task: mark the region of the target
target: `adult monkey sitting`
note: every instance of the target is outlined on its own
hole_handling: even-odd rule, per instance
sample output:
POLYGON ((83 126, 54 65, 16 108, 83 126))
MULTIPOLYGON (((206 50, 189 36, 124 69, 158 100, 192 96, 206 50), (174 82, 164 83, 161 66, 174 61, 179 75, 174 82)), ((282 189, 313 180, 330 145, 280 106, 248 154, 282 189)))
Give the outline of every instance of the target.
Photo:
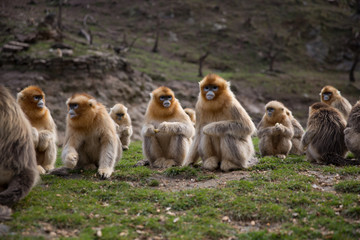
POLYGON ((230 83, 215 74, 208 74, 200 83, 200 91, 196 107, 196 131, 194 140, 187 158, 185 164, 186 165, 192 164, 196 162, 200 156, 203 162, 202 164, 204 168, 212 171, 220 167, 221 170, 226 171, 242 168, 247 168, 254 155, 254 147, 252 141, 251 136, 256 130, 255 126, 247 112, 236 99, 230 88, 230 83))

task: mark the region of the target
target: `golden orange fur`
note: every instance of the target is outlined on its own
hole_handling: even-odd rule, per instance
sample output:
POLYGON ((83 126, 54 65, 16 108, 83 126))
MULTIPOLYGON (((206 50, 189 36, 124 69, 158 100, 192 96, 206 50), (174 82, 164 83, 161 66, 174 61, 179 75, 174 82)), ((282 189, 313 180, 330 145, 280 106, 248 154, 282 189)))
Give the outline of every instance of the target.
POLYGON ((181 166, 185 158, 191 143, 191 138, 194 133, 194 128, 189 118, 174 95, 173 90, 163 86, 156 89, 152 92, 151 97, 145 116, 145 122, 141 134, 143 138, 143 152, 153 167, 158 167, 162 168, 177 165, 181 166), (165 106, 166 100, 169 107, 165 106))
POLYGON ((288 110, 281 102, 275 101, 271 101, 265 105, 265 113, 262 119, 258 125, 259 149, 262 156, 273 155, 281 158, 285 158, 287 154, 288 154, 292 147, 292 142, 291 140, 294 134, 294 131, 290 116, 288 114, 288 110))
POLYGON ((89 169, 98 168, 98 173, 100 177, 105 179, 110 177, 114 169, 116 162, 121 158, 122 152, 120 140, 116 133, 115 123, 107 112, 105 107, 100 103, 99 103, 90 95, 81 93, 83 94, 75 94, 66 102, 68 107, 67 123, 65 141, 62 154, 62 159, 66 167, 71 168, 82 168, 89 169))
POLYGON ((323 88, 320 93, 320 97, 321 101, 322 102, 333 107, 334 107, 339 110, 346 120, 347 120, 349 115, 352 108, 352 106, 346 98, 342 97, 340 91, 335 88, 335 87, 328 85, 323 88))
POLYGON ((129 148, 130 140, 131 137, 133 133, 133 131, 131 123, 131 119, 129 115, 126 107, 122 104, 115 104, 110 110, 110 115, 117 125, 117 133, 121 141, 123 150, 127 150, 129 148))
POLYGON ((188 165, 197 162, 199 155, 203 161, 203 167, 209 170, 214 170, 220 167, 221 170, 226 171, 242 168, 247 168, 254 155, 254 148, 252 143, 251 136, 255 131, 255 127, 250 117, 242 106, 236 99, 230 89, 230 84, 216 74, 209 74, 199 83, 200 91, 196 107, 196 122, 195 126, 196 130, 195 137, 185 164, 188 165))
POLYGON ((36 151, 37 161, 38 165, 38 169, 40 173, 44 173, 49 170, 53 169, 56 160, 57 148, 56 143, 57 139, 56 126, 48 108, 45 105, 45 94, 39 87, 35 86, 29 86, 18 93, 17 97, 17 101, 25 114, 29 120, 33 128, 32 130, 34 143, 36 151))

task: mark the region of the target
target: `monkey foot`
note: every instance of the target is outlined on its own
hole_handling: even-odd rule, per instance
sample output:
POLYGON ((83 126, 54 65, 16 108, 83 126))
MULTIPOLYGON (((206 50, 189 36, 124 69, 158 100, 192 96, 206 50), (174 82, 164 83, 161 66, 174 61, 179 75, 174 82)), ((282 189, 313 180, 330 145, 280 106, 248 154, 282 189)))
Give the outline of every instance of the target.
POLYGON ((218 168, 219 159, 216 157, 210 157, 203 161, 203 163, 202 167, 207 170, 212 171, 218 168))
POLYGON ((285 159, 286 157, 286 155, 282 154, 278 154, 274 156, 281 159, 285 159))
POLYGON ((52 164, 48 165, 43 166, 43 167, 46 171, 50 171, 50 170, 54 169, 54 165, 52 164))
POLYGON ((41 174, 45 174, 46 172, 46 171, 41 165, 37 165, 37 169, 40 175, 41 174))
POLYGON ((127 146, 122 146, 122 150, 125 151, 126 151, 130 148, 127 146))
POLYGON ((176 165, 176 162, 173 160, 171 159, 159 158, 155 160, 152 164, 153 167, 158 168, 168 168, 176 165))
POLYGON ((75 168, 76 164, 77 166, 78 158, 78 154, 74 153, 70 153, 66 156, 64 165, 69 168, 71 169, 75 168))
POLYGON ((99 167, 98 172, 98 174, 101 179, 108 179, 111 175, 113 171, 111 168, 107 168, 101 169, 99 167))
POLYGON ((221 162, 220 169, 223 171, 227 172, 231 170, 241 169, 242 167, 239 165, 235 164, 230 161, 226 160, 222 160, 221 162))

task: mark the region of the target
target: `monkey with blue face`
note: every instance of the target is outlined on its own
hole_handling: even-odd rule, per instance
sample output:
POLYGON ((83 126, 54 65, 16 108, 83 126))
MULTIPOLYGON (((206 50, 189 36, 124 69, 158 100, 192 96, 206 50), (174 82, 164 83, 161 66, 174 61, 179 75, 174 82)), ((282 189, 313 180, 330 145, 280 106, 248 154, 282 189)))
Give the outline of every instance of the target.
POLYGON ((111 117, 117 125, 116 130, 122 144, 122 149, 124 150, 128 150, 131 141, 131 137, 133 133, 133 129, 132 127, 130 115, 129 115, 127 110, 128 110, 123 104, 117 103, 119 104, 116 104, 111 108, 109 113, 111 117))
POLYGON ((340 111, 340 113, 344 116, 345 120, 347 120, 349 116, 352 106, 348 100, 342 96, 341 95, 340 91, 335 88, 335 87, 328 85, 323 88, 320 93, 320 101, 335 108, 340 111))
POLYGON ((149 161, 152 167, 161 168, 165 168, 173 166, 182 166, 192 140, 191 140, 194 133, 194 128, 189 116, 185 112, 176 98, 172 90, 163 86, 154 90, 151 94, 151 99, 147 108, 145 116, 145 122, 141 132, 141 135, 143 139, 143 152, 145 156, 149 161))
POLYGON ((283 159, 287 156, 290 151, 292 147, 292 139, 294 135, 294 131, 291 119, 287 113, 288 109, 280 102, 276 101, 271 101, 265 105, 265 113, 262 119, 258 125, 259 149, 262 156, 275 156, 283 159))

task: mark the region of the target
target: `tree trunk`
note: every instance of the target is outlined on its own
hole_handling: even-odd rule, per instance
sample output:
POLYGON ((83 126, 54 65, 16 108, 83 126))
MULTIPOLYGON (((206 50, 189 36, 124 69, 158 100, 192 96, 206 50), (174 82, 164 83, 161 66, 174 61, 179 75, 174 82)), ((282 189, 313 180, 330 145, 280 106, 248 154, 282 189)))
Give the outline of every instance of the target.
POLYGON ((352 66, 351 67, 349 74, 349 81, 351 82, 355 82, 355 77, 354 73, 358 62, 359 60, 359 53, 360 53, 358 50, 355 54, 352 66))
POLYGON ((198 77, 203 77, 202 66, 203 68, 203 63, 210 53, 207 51, 204 55, 199 58, 199 64, 198 77))
POLYGON ((58 27, 61 32, 62 29, 62 0, 59 0, 58 7, 58 27))
POLYGON ((155 42, 153 47, 152 52, 157 53, 158 51, 158 47, 159 35, 160 29, 159 31, 159 26, 157 26, 156 33, 156 37, 155 42))

